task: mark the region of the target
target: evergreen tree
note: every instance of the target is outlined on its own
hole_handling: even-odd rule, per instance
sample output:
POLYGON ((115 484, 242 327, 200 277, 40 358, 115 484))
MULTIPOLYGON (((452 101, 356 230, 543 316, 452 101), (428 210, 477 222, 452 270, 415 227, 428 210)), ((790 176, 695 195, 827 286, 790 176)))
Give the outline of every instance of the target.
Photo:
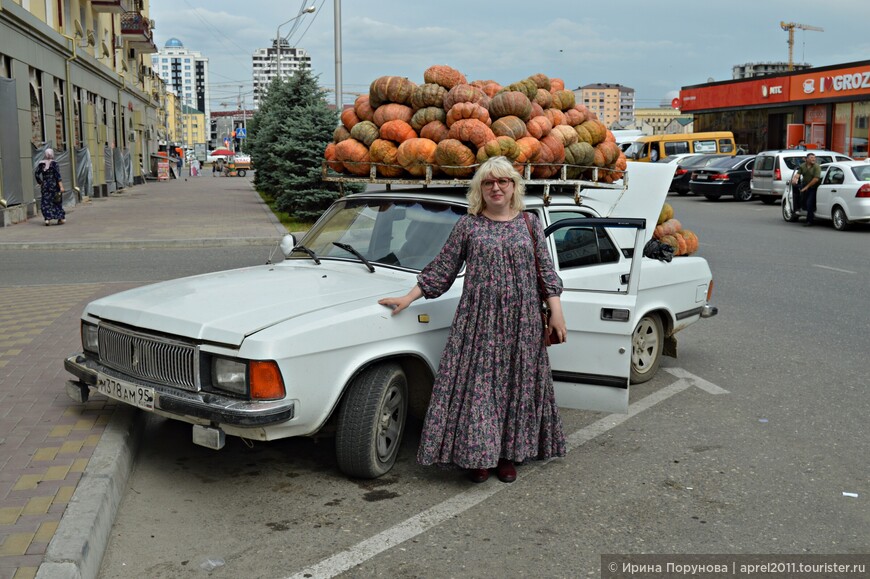
POLYGON ((338 184, 321 181, 323 155, 326 145, 331 141, 338 122, 338 113, 328 107, 323 89, 318 86, 316 79, 308 70, 294 72, 290 79, 274 79, 258 110, 250 124, 248 146, 256 164, 255 187, 276 199, 278 208, 303 221, 315 221, 340 194, 338 184))

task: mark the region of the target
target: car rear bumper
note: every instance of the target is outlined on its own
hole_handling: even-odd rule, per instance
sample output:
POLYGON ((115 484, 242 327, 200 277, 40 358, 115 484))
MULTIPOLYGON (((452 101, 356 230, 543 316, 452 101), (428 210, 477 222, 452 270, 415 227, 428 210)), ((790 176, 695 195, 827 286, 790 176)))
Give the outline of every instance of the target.
MULTIPOLYGON (((97 392, 96 386, 99 373, 119 380, 153 389, 154 393, 154 409, 166 414, 178 416, 182 420, 189 418, 209 421, 213 423, 249 427, 259 427, 286 422, 295 417, 295 402, 282 400, 260 401, 247 401, 209 392, 192 392, 153 383, 146 383, 114 371, 81 354, 76 354, 65 359, 64 368, 77 378, 67 382, 67 394, 79 403, 88 400, 90 392, 97 392)), ((135 406, 120 399, 119 402, 135 406)))

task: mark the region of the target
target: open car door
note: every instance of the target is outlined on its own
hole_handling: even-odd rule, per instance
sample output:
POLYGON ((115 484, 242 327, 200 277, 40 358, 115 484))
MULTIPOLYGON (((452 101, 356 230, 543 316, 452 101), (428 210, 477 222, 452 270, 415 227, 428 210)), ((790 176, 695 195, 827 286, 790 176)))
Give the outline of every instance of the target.
POLYGON ((558 261, 594 259, 586 267, 560 268, 564 289, 561 300, 568 328, 567 344, 553 345, 549 350, 557 404, 561 407, 623 413, 627 412, 631 371, 632 340, 646 227, 646 219, 596 218, 565 218, 545 228, 545 236, 555 236, 559 240, 580 240, 576 244, 558 248, 558 261), (613 229, 634 233, 634 259, 596 257, 595 252, 613 251, 606 244, 610 239, 606 231, 613 229), (612 278, 608 284, 601 283, 606 278, 612 278))

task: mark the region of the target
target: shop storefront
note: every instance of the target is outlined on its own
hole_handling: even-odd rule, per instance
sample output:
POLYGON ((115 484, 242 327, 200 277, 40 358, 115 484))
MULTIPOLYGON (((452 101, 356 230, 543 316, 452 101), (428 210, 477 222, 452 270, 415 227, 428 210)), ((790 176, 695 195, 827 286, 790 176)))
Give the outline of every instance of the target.
POLYGON ((803 138, 809 148, 828 149, 847 154, 856 159, 867 159, 870 134, 870 60, 836 66, 824 67, 742 80, 727 81, 683 87, 680 93, 680 107, 683 113, 694 114, 694 131, 732 130, 738 144, 748 152, 793 147, 803 138))

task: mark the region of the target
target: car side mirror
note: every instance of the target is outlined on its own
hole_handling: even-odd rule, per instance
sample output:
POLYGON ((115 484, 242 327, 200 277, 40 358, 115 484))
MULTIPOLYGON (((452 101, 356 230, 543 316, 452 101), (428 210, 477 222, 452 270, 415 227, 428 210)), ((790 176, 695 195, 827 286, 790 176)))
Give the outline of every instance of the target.
POLYGON ((285 258, 289 257, 290 253, 296 245, 296 239, 294 235, 289 233, 282 237, 280 244, 280 248, 285 258))

